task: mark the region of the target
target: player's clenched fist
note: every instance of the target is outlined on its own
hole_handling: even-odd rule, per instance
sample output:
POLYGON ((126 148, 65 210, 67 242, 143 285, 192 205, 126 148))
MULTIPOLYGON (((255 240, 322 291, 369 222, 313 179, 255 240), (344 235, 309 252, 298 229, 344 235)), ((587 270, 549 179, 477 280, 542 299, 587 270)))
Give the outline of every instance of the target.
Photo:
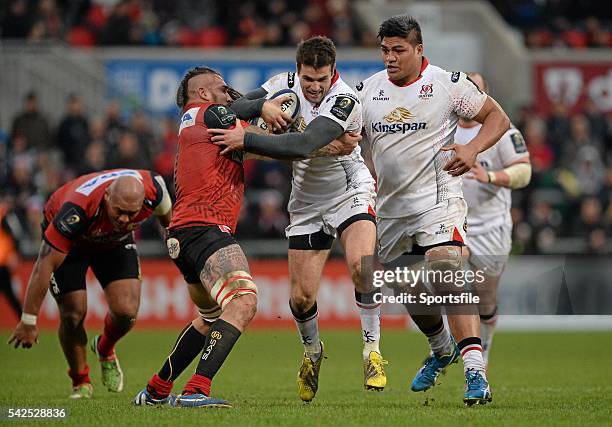
POLYGON ((36 325, 27 325, 20 321, 13 333, 8 341, 8 344, 14 344, 14 348, 18 348, 20 345, 24 348, 31 348, 33 344, 37 343, 38 339, 39 331, 36 325))
POLYGON ((338 155, 346 155, 351 154, 353 150, 357 147, 362 138, 361 134, 354 132, 345 132, 339 137, 330 144, 336 143, 336 145, 338 148, 338 155))
POLYGON ((453 176, 460 176, 467 172, 474 166, 478 152, 478 150, 470 145, 452 144, 441 148, 441 151, 454 151, 455 153, 454 157, 450 159, 444 167, 443 170, 448 172, 453 176))
POLYGON ((288 102, 292 100, 290 96, 281 96, 276 98, 267 100, 264 103, 261 112, 261 116, 271 129, 276 130, 281 130, 285 132, 291 122, 291 115, 283 110, 282 107, 283 103, 288 102))

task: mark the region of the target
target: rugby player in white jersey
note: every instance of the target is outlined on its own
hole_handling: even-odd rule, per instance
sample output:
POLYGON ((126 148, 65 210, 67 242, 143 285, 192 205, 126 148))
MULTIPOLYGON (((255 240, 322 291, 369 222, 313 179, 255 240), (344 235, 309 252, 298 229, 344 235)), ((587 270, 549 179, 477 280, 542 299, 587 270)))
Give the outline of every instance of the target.
MULTIPOLYGON (((374 254, 376 235, 374 205, 374 181, 357 147, 349 155, 310 158, 314 152, 347 132, 360 133, 362 126, 361 105, 355 93, 341 78, 336 68, 336 48, 329 38, 316 36, 300 43, 296 55, 297 73, 289 72, 274 76, 259 88, 233 103, 232 107, 240 117, 266 116, 266 95, 291 88, 300 98, 300 116, 296 121, 297 132, 280 135, 266 135, 244 134, 238 125, 233 131, 211 130, 219 135, 212 140, 230 150, 238 149, 274 158, 305 159, 293 162, 292 192, 288 206, 291 220, 286 232, 289 242, 288 258, 291 284, 290 306, 304 346, 304 355, 297 379, 299 395, 303 401, 311 401, 317 392, 319 371, 323 357, 323 348, 319 335, 316 299, 324 266, 334 239, 339 237, 355 288, 355 296, 361 320, 363 338, 364 384, 366 389, 382 390, 386 384, 383 359, 379 348, 380 332, 380 305, 374 301, 374 289, 361 281, 361 259, 374 254)), ((270 120, 279 127, 285 121, 270 120)))
MULTIPOLYGON (((497 318, 497 307, 495 303, 495 297, 500 278, 506 263, 511 247, 512 220, 510 215, 511 203, 511 190, 523 188, 528 185, 531 177, 531 166, 528 152, 524 139, 519 130, 512 126, 494 146, 478 155, 476 163, 463 182, 463 191, 468 207, 468 238, 469 260, 473 268, 484 272, 484 281, 477 286, 483 291, 487 301, 493 304, 479 304, 480 316, 480 329, 484 360, 487 365, 497 318)), ((479 132, 481 125, 475 121, 461 118, 453 140, 456 144, 466 145, 479 132)), ((484 92, 488 93, 488 84, 480 73, 468 73, 468 75, 484 92)))
MULTIPOLYGON (((509 119, 499 105, 484 93, 463 73, 446 71, 430 64, 423 54, 423 43, 419 24, 412 18, 406 15, 389 18, 381 24, 378 35, 381 42, 382 58, 386 69, 375 74, 356 87, 363 106, 365 137, 370 145, 377 179, 377 218, 378 254, 382 264, 390 264, 404 254, 423 256, 426 265, 430 270, 459 271, 462 263, 462 248, 466 239, 466 223, 467 207, 462 195, 460 177, 474 166, 477 154, 494 145, 509 127, 509 119), (453 137, 460 115, 483 124, 479 132, 467 145, 453 144, 453 137)), ((458 344, 453 340, 440 315, 413 315, 413 320, 428 339, 432 353, 414 379, 411 387, 413 391, 424 391, 434 385, 440 371, 462 356, 465 370, 466 384, 464 401, 467 405, 491 401, 491 391, 486 378, 477 314, 448 315, 448 323, 458 344)))

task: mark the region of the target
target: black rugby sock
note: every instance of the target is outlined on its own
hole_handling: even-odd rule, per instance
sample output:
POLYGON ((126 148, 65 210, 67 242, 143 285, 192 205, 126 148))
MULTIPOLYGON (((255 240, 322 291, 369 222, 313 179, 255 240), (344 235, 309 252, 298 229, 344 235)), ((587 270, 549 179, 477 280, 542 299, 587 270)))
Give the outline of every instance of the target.
POLYGON ((202 356, 196 369, 196 374, 212 380, 215 375, 219 370, 241 334, 237 328, 222 319, 218 319, 212 325, 207 335, 202 356))
POLYGON ((165 381, 174 381, 189 365, 205 346, 206 336, 200 333, 190 322, 181 332, 170 354, 162 367, 158 372, 158 376, 165 381))

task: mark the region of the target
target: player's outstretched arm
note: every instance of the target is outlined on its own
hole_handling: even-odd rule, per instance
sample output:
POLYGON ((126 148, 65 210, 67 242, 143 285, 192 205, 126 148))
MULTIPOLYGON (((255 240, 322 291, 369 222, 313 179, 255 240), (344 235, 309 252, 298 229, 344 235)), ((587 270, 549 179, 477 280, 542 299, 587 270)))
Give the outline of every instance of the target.
POLYGON ((36 325, 36 319, 45 296, 48 290, 51 280, 52 274, 62 263, 67 255, 50 246, 47 242, 43 241, 41 245, 38 257, 34 265, 27 288, 24 302, 23 313, 21 320, 15 329, 8 342, 10 344, 14 343, 14 347, 17 348, 21 345, 24 348, 30 348, 33 344, 37 342, 38 333, 38 329, 36 325))
POLYGON ((273 99, 268 100, 264 97, 269 93, 261 87, 250 92, 244 96, 232 102, 231 107, 240 119, 249 120, 261 116, 271 129, 276 129, 286 131, 291 121, 291 116, 282 110, 281 105, 291 98, 287 96, 283 96, 273 99))
POLYGON ((509 164, 506 168, 495 171, 486 171, 477 161, 470 172, 465 177, 476 180, 481 183, 490 184, 511 189, 520 189, 526 187, 530 182, 532 170, 529 157, 526 156, 509 164))
MULTIPOLYGON (((285 159, 292 160, 309 158, 318 150, 340 137, 344 132, 343 128, 337 123, 330 119, 323 117, 318 117, 308 125, 303 133, 291 133, 280 135, 263 135, 251 133, 246 133, 240 125, 231 130, 217 129, 208 129, 214 135, 211 140, 214 144, 228 147, 221 154, 236 150, 241 150, 278 159, 285 159)), ((349 153, 354 149, 360 137, 355 136, 350 138, 345 138, 340 142, 349 153)), ((347 154, 343 152, 339 154, 347 154)))
POLYGON ((260 117, 263 106, 266 100, 265 97, 268 92, 264 89, 260 87, 235 100, 231 103, 231 107, 238 117, 244 120, 249 120, 256 117, 260 117))

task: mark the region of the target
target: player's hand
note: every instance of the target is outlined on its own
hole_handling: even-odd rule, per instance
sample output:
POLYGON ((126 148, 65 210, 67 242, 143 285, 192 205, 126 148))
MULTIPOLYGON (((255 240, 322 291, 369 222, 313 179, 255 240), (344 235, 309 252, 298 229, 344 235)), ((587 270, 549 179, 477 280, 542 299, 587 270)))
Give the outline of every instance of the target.
POLYGON ((244 138, 245 132, 241 122, 237 117, 236 119, 236 123, 233 129, 208 129, 208 132, 212 134, 211 141, 216 145, 225 147, 220 153, 220 155, 225 155, 235 151, 244 150, 244 138))
POLYGON ((487 172, 477 160, 474 165, 470 171, 466 176, 467 178, 476 180, 479 182, 484 183, 488 183, 489 181, 487 172))
POLYGON ((337 156, 342 155, 346 155, 351 154, 353 150, 357 147, 362 138, 361 133, 351 132, 346 132, 339 137, 328 145, 331 155, 337 156))
POLYGON ((37 326, 33 325, 27 325, 20 321, 7 343, 10 345, 14 343, 14 348, 18 348, 20 345, 24 348, 31 348, 34 344, 38 342, 38 338, 39 332, 37 326))
POLYGON ((288 128, 291 122, 291 116, 282 110, 282 104, 291 100, 291 96, 279 96, 279 97, 265 101, 262 108, 261 116, 271 130, 274 132, 280 131, 285 132, 288 128))
POLYGON ((467 172, 474 166, 478 152, 477 150, 468 144, 466 145, 456 144, 452 144, 441 148, 441 151, 455 151, 455 156, 447 162, 447 163, 443 168, 444 171, 448 171, 451 176, 460 176, 467 172))

